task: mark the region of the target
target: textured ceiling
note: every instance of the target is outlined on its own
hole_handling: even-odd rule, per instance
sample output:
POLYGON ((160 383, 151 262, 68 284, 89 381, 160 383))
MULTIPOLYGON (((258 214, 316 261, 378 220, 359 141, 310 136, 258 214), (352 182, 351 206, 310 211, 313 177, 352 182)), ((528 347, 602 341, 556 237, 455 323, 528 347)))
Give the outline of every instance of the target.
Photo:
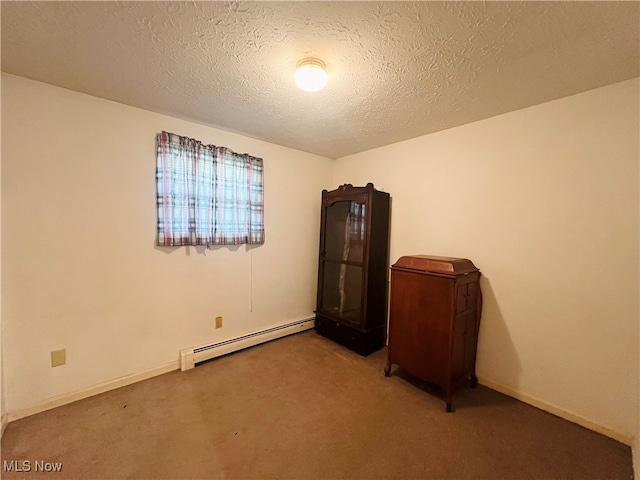
POLYGON ((639 45, 640 3, 634 2, 177 2, 1 2, 2 71, 310 152, 333 158, 408 139, 638 76, 640 61, 639 45), (297 61, 309 55, 325 61, 330 81, 323 91, 309 94, 296 88, 292 78, 297 61))

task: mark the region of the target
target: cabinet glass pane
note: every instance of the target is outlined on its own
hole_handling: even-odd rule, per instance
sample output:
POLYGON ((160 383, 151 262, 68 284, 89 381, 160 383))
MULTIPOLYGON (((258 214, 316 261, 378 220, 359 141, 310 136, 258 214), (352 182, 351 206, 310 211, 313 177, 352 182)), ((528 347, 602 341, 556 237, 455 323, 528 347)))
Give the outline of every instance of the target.
POLYGON ((344 319, 352 323, 359 324, 361 319, 361 300, 362 278, 362 267, 332 262, 325 262, 321 305, 321 309, 326 312, 340 316, 344 319))
POLYGON ((365 205, 352 201, 340 201, 326 208, 325 215, 325 255, 327 259, 337 261, 343 261, 362 262, 363 256, 365 225, 365 205))

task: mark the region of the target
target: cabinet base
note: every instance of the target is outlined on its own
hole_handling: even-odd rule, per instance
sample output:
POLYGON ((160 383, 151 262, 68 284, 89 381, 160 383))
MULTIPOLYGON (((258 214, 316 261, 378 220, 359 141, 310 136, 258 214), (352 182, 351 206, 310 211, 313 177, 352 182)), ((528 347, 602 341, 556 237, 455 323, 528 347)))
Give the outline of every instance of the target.
POLYGON ((331 319, 316 315, 315 324, 315 329, 317 333, 338 343, 350 349, 363 356, 366 356, 380 349, 385 345, 386 333, 384 326, 365 331, 359 330, 331 319))
MULTIPOLYGON (((440 388, 444 395, 445 404, 446 408, 446 412, 453 412, 453 394, 467 381, 469 381, 471 388, 475 389, 478 383, 478 379, 474 371, 459 379, 453 384, 448 386, 411 374, 422 381, 427 382, 440 388)), ((384 369, 384 373, 385 377, 390 377, 393 363, 388 357, 388 359, 384 369)))

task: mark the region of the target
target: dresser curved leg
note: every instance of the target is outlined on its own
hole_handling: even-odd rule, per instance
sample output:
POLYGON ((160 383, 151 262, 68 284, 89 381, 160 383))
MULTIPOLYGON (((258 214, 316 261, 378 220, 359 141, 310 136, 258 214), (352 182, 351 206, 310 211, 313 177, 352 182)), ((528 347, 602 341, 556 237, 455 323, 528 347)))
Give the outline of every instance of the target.
POLYGON ((446 412, 452 412, 452 405, 453 391, 450 384, 444 388, 444 394, 446 406, 446 412))
POLYGON ((478 383, 478 379, 474 372, 470 376, 470 382, 471 388, 476 388, 476 387, 478 383))
POLYGON ((391 363, 389 362, 388 361, 385 367, 384 372, 385 377, 389 377, 390 376, 391 368, 391 363))

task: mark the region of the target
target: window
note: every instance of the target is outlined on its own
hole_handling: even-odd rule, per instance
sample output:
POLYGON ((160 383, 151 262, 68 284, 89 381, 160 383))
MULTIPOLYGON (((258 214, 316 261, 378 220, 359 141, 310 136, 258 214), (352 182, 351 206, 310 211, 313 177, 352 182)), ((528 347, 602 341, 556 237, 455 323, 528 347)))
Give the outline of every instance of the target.
POLYGON ((263 171, 263 160, 244 154, 238 154, 226 148, 203 144, 196 140, 166 132, 157 135, 157 159, 156 174, 157 196, 157 246, 203 245, 264 244, 263 171))

